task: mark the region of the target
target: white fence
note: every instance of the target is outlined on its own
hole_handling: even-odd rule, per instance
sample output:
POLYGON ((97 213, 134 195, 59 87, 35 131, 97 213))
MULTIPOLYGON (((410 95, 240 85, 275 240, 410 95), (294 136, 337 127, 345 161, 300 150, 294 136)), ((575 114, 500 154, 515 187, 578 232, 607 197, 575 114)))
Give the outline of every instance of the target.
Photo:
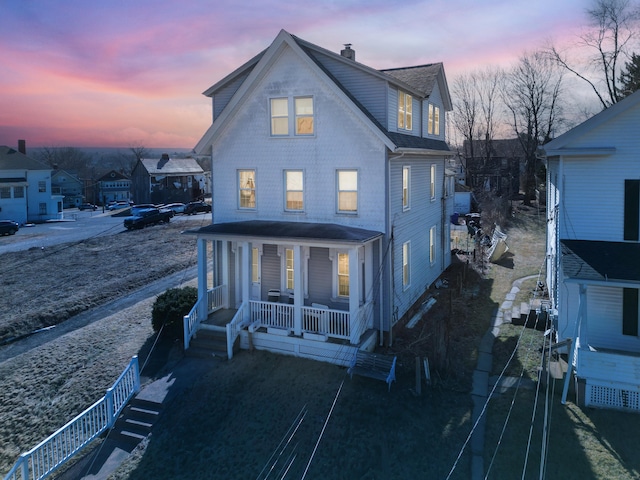
POLYGON ((135 355, 112 387, 107 390, 105 396, 28 452, 21 454, 16 464, 4 478, 4 480, 35 480, 44 479, 102 433, 113 425, 126 404, 140 388, 140 381, 138 359, 135 355))
POLYGON ((187 316, 184 316, 183 320, 184 338, 184 349, 187 350, 189 348, 190 340, 196 332, 201 321, 206 319, 208 315, 224 307, 226 300, 227 292, 226 285, 222 285, 209 290, 208 291, 206 297, 207 307, 207 311, 205 315, 201 315, 199 314, 201 302, 204 300, 200 297, 187 316))

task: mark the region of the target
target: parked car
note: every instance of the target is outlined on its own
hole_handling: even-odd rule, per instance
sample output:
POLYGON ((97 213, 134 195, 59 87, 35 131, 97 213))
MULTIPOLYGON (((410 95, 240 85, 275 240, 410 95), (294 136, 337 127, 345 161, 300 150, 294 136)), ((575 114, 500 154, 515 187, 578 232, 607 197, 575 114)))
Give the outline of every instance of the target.
POLYGON ((140 229, 149 225, 153 225, 170 221, 173 212, 167 209, 149 208, 138 210, 138 214, 124 219, 124 227, 129 230, 134 229, 140 229))
POLYGON ((158 208, 160 207, 154 204, 139 204, 131 206, 131 214, 132 216, 136 216, 141 212, 150 208, 158 208))
POLYGON ((87 203, 83 203, 78 206, 78 209, 82 211, 87 210, 97 210, 97 206, 93 204, 87 203))
POLYGON ((17 222, 10 220, 0 220, 0 235, 12 235, 16 233, 19 229, 19 225, 17 222))
POLYGON ((130 207, 130 206, 129 202, 125 202, 118 202, 111 204, 108 206, 108 210, 116 210, 130 207))
POLYGON ((192 215, 192 214, 204 212, 211 212, 212 209, 210 204, 202 201, 197 201, 195 202, 191 202, 185 205, 184 214, 192 215))
POLYGON ((173 203, 165 205, 162 207, 168 209, 173 210, 174 214, 180 214, 184 213, 185 208, 185 204, 183 203, 173 203))

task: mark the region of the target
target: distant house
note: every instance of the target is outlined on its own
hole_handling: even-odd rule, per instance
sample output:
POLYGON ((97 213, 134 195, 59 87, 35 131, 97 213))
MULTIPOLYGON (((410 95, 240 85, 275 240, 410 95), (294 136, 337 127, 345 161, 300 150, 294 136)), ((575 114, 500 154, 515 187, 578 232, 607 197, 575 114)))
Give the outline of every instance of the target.
POLYGON ((53 195, 51 181, 52 169, 46 165, 26 155, 25 143, 20 141, 19 151, 7 146, 0 146, 0 218, 13 220, 21 224, 63 218, 63 195, 53 195))
POLYGON ((98 190, 99 202, 104 205, 110 202, 127 201, 131 200, 132 181, 125 175, 114 170, 112 170, 99 178, 97 182, 98 186, 98 190))
POLYGON ((640 412, 640 159, 640 90, 543 146, 547 165, 547 282, 551 304, 551 314, 557 325, 558 341, 572 340, 569 352, 570 374, 574 372, 578 386, 578 401, 583 405, 626 409, 640 412))
POLYGON ((283 29, 269 47, 204 92, 212 101, 214 122, 194 149, 197 156, 211 156, 214 206, 212 223, 190 233, 198 237, 199 295, 197 318, 189 316, 185 343, 207 325, 203 324, 209 313, 218 308, 231 312, 233 318, 226 326, 228 346, 239 338, 241 348, 257 348, 344 365, 350 361, 358 349, 370 349, 386 340, 395 324, 404 317, 450 264, 450 216, 453 212, 454 172, 446 168, 451 154, 445 139, 445 116, 452 106, 443 65, 438 63, 379 71, 355 61, 355 51, 348 45, 338 54, 293 36, 283 29))
POLYGON ((206 194, 206 179, 205 172, 193 158, 170 158, 168 154, 163 154, 160 159, 140 159, 136 164, 132 173, 132 188, 133 200, 137 203, 146 203, 163 204, 179 202, 184 203, 204 198, 206 194))
POLYGON ((66 171, 57 169, 53 171, 51 178, 52 188, 53 193, 59 195, 63 195, 63 204, 64 208, 71 208, 76 207, 85 201, 85 198, 83 194, 83 182, 79 179, 77 175, 66 171))
POLYGON ((491 192, 498 196, 504 196, 508 198, 519 193, 521 173, 524 169, 524 157, 518 139, 495 139, 490 141, 484 140, 464 141, 462 154, 466 168, 467 186, 471 187, 475 192, 491 192))

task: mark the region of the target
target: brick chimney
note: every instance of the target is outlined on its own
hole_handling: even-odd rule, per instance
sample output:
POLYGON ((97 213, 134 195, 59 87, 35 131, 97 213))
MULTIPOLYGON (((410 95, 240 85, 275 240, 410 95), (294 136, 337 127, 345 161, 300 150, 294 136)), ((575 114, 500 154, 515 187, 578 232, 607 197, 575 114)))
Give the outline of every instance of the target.
POLYGON ((355 50, 351 49, 352 44, 346 43, 348 44, 344 44, 344 49, 340 52, 342 56, 351 60, 355 61, 355 50))
POLYGON ((23 154, 26 155, 26 141, 24 140, 18 140, 18 151, 23 154))

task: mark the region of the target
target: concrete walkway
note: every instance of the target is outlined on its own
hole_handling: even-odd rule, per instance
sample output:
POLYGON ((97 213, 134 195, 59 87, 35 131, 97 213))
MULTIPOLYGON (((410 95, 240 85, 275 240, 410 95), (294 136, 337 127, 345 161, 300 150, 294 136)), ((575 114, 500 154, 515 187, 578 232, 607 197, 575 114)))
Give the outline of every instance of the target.
MULTIPOLYGON (((490 377, 493 364, 493 345, 500 332, 500 326, 504 323, 511 323, 511 313, 514 307, 513 303, 524 281, 537 278, 537 274, 515 280, 510 291, 497 311, 493 313, 491 326, 482 338, 479 350, 477 367, 473 374, 472 395, 473 404, 472 425, 477 425, 471 438, 470 444, 472 457, 471 474, 472 480, 481 480, 485 478, 484 459, 484 452, 486 417, 485 405, 490 392, 496 382, 496 377, 490 377)), ((500 386, 502 390, 514 384, 515 379, 503 378, 500 386)), ((533 383, 527 380, 527 384, 533 383)))

